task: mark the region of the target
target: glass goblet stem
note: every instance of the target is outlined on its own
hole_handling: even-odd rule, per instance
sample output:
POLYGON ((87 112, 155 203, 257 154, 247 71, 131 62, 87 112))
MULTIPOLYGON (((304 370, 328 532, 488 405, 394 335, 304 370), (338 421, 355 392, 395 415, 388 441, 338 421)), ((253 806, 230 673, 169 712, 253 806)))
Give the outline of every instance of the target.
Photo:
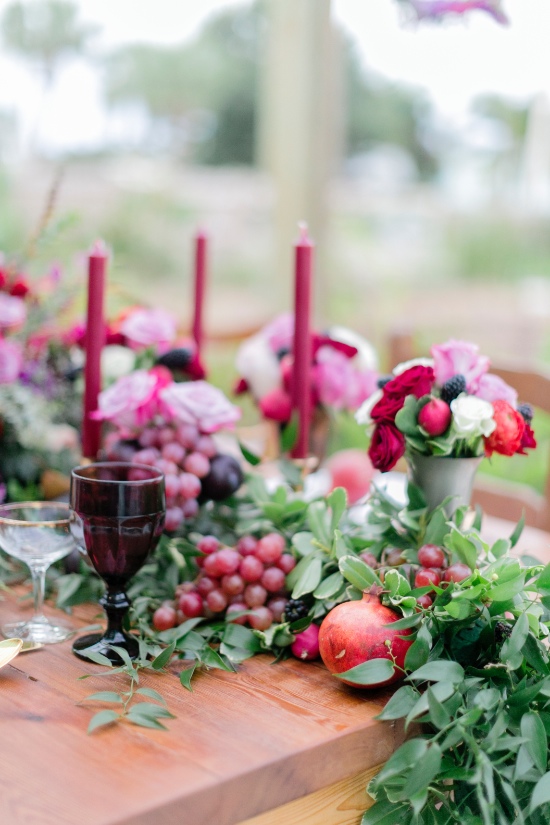
POLYGON ((46 571, 50 565, 40 565, 32 564, 30 568, 33 592, 34 608, 33 622, 48 623, 43 611, 45 591, 45 585, 46 571))

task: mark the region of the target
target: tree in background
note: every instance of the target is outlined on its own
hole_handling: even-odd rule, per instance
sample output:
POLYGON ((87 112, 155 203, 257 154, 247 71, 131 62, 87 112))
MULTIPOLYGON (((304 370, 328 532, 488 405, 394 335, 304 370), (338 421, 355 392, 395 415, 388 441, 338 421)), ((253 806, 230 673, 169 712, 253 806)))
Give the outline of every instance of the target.
POLYGON ((16 2, 7 7, 3 15, 1 23, 2 39, 7 49, 37 66, 42 77, 45 89, 51 85, 56 72, 61 63, 67 58, 84 53, 92 36, 96 35, 97 27, 78 21, 78 8, 67 0, 33 0, 28 3, 16 2))

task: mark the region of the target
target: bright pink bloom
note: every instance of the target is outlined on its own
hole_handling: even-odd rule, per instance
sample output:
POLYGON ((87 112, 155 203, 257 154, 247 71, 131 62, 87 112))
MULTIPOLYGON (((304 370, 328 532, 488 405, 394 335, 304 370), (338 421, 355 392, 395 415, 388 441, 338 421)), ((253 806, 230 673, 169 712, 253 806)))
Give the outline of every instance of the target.
POLYGON ((149 371, 143 370, 137 370, 121 378, 105 390, 100 393, 98 404, 100 408, 91 416, 97 420, 108 420, 120 428, 122 437, 131 437, 134 431, 143 426, 158 413, 159 401, 158 397, 161 389, 166 386, 166 382, 171 380, 170 372, 159 367, 149 371))
POLYGON ((263 417, 283 423, 290 420, 292 413, 292 405, 290 395, 282 388, 275 388, 262 397, 259 402, 259 407, 263 417))
POLYGON ((27 315, 27 310, 24 301, 19 297, 9 295, 5 293, 0 293, 0 329, 5 330, 20 326, 25 322, 27 315))
POLYGON ((436 383, 440 386, 457 374, 463 375, 466 381, 467 390, 470 394, 476 390, 479 380, 488 370, 490 365, 488 357, 479 355, 479 349, 476 345, 466 342, 452 339, 441 345, 434 345, 431 349, 431 353, 434 360, 434 368, 436 383))

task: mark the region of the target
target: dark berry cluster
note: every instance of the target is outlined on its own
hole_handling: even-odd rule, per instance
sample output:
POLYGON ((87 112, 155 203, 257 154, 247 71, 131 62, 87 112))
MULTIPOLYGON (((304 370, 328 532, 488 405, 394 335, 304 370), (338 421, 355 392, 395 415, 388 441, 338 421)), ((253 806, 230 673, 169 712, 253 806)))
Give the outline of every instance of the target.
POLYGON ((308 615, 309 607, 305 601, 301 599, 289 599, 285 608, 284 615, 285 620, 289 622, 294 622, 308 615))
POLYGON ((523 403, 518 406, 517 411, 520 413, 527 424, 531 424, 534 414, 534 410, 531 404, 527 403, 523 403))
POLYGON ((445 403, 449 404, 462 393, 466 391, 466 378, 461 374, 457 374, 444 383, 441 389, 441 398, 445 403))

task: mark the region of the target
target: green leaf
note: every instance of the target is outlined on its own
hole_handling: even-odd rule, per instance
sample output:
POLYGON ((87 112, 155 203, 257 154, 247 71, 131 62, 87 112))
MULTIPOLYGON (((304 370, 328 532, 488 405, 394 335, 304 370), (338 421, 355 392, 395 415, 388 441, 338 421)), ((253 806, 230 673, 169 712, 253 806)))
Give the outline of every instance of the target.
POLYGON ((516 545, 520 537, 524 527, 525 523, 525 514, 523 513, 516 527, 510 537, 510 543, 513 548, 516 545))
POLYGON ((166 704, 164 697, 157 691, 153 689, 145 687, 141 687, 134 692, 137 694, 147 696, 147 697, 162 703, 162 704, 166 704))
POLYGON ((87 733, 90 734, 95 730, 99 728, 110 724, 121 719, 120 715, 113 710, 107 710, 103 710, 95 714, 90 721, 88 726, 87 733))
POLYGON ((136 715, 143 715, 155 718, 176 718, 165 706, 147 702, 140 702, 131 706, 128 712, 127 716, 136 715))
POLYGON ((527 616, 524 612, 517 620, 514 626, 511 634, 504 642, 501 648, 500 655, 501 661, 505 662, 512 670, 516 670, 521 664, 523 660, 523 648, 525 644, 529 630, 529 625, 527 616))
POLYGON ((312 593, 320 583, 322 575, 322 559, 316 556, 310 556, 304 558, 300 564, 304 564, 301 573, 292 590, 292 599, 300 599, 304 594, 312 593))
POLYGON ((468 565, 471 570, 475 569, 477 562, 477 549, 474 543, 463 535, 453 527, 446 540, 446 546, 458 557, 460 561, 468 565))
POLYGON ((100 691, 86 697, 84 701, 100 701, 107 702, 122 703, 123 701, 122 697, 117 693, 113 691, 100 691))
POLYGON ((289 423, 282 428, 281 437, 281 452, 286 453, 290 452, 296 443, 298 430, 298 421, 297 416, 293 416, 289 423))
POLYGON ((417 670, 427 662, 429 657, 430 649, 428 641, 422 637, 418 637, 409 648, 406 653, 404 666, 407 671, 413 671, 417 670))
POLYGON ((243 649, 253 653, 257 652, 261 649, 259 641, 257 637, 251 629, 235 623, 227 622, 223 632, 223 641, 226 645, 243 649))
POLYGON ((239 440, 238 442, 239 448, 243 456, 247 462, 253 466, 256 466, 261 463, 261 457, 257 455, 251 451, 239 440))
POLYGON ((390 596, 394 597, 399 596, 405 596, 410 593, 411 587, 406 578, 395 568, 392 568, 388 570, 387 569, 384 580, 384 585, 389 591, 390 596))
POLYGON ((378 802, 366 811, 361 820, 360 825, 396 825, 396 823, 403 823, 403 825, 407 825, 406 820, 403 818, 409 813, 410 809, 409 804, 393 803, 386 800, 382 802, 378 802))
POLYGON ((379 585, 381 584, 376 572, 361 559, 355 556, 347 555, 339 559, 338 565, 341 573, 346 580, 362 591, 367 590, 374 584, 379 585))
POLYGON ((175 650, 176 646, 176 641, 174 640, 171 644, 160 653, 152 662, 152 668, 155 670, 160 670, 166 666, 170 660, 175 650))
POLYGON ((444 511, 438 508, 434 511, 426 528, 424 539, 424 544, 434 544, 440 546, 443 544, 444 537, 448 534, 449 530, 447 522, 447 517, 444 511))
POLYGON ((548 675, 550 671, 548 664, 548 656, 546 648, 529 632, 522 650, 525 660, 536 670, 544 675, 548 675))
POLYGON ((394 673, 394 667, 393 663, 390 659, 382 658, 376 658, 356 666, 346 671, 333 675, 338 678, 353 682, 360 685, 375 685, 384 682, 393 677, 394 673))
POLYGON ((327 503, 331 510, 330 533, 333 533, 337 529, 341 518, 347 507, 347 493, 345 489, 341 487, 336 487, 327 497, 327 503))
POLYGON ((198 662, 195 662, 194 664, 187 668, 181 671, 179 676, 180 682, 186 689, 192 692, 191 681, 194 674, 198 666, 198 662))
POLYGON ((530 712, 522 715, 520 727, 522 736, 527 739, 525 747, 538 770, 542 773, 546 770, 548 757, 547 752, 547 735, 542 721, 537 713, 530 712))
POLYGON ((508 601, 523 590, 524 586, 524 574, 522 573, 516 577, 502 583, 498 582, 487 590, 487 597, 496 602, 503 602, 508 601))
POLYGON ((464 679, 464 670, 461 665, 454 661, 440 660, 436 660, 427 663, 416 671, 410 674, 408 678, 415 681, 429 681, 442 682, 446 681, 456 685, 464 679))
POLYGON ((530 811, 531 813, 541 806, 549 802, 550 802, 550 772, 547 772, 539 779, 534 788, 531 798, 530 811))
POLYGON ((435 743, 431 743, 422 758, 412 768, 403 789, 403 794, 407 797, 418 794, 427 789, 429 785, 434 778, 440 771, 442 757, 440 747, 435 743))
POLYGON ((329 547, 331 543, 331 539, 327 520, 328 516, 327 507, 324 501, 312 501, 308 507, 307 512, 308 522, 315 537, 324 547, 329 547))
POLYGON ((313 594, 316 599, 327 599, 337 593, 343 584, 343 578, 341 573, 337 571, 321 581, 319 585, 315 590, 313 594))
POLYGON ((536 581, 537 591, 542 595, 550 595, 550 564, 547 564, 543 569, 538 576, 536 581))
POLYGON ((511 546, 509 539, 504 539, 500 538, 491 547, 491 553, 495 558, 499 558, 507 554, 511 546))
POLYGON ((313 544, 313 534, 310 532, 297 532, 292 538, 292 544, 293 546, 301 556, 307 556, 317 549, 315 544, 313 544))
POLYGON ((148 715, 130 711, 127 715, 128 721, 137 726, 159 730, 167 730, 167 728, 156 718, 149 716, 148 715))
POLYGON ((415 704, 418 698, 418 692, 410 686, 403 686, 396 691, 391 697, 382 711, 376 718, 380 720, 387 721, 405 717, 415 704))
POLYGON ((91 660, 95 663, 106 666, 112 669, 113 664, 107 657, 102 654, 89 650, 84 650, 83 653, 85 653, 87 659, 91 660))
POLYGON ((448 615, 457 620, 462 620, 467 618, 473 611, 472 607, 469 600, 457 599, 446 604, 444 608, 448 615))
POLYGON ((447 726, 452 719, 442 703, 437 698, 430 686, 427 691, 428 701, 428 709, 432 723, 440 730, 447 726))
POLYGON ((377 782, 386 782, 393 777, 397 777, 407 771, 424 758, 428 747, 427 743, 424 739, 414 738, 403 743, 387 761, 383 766, 376 778, 377 782))

